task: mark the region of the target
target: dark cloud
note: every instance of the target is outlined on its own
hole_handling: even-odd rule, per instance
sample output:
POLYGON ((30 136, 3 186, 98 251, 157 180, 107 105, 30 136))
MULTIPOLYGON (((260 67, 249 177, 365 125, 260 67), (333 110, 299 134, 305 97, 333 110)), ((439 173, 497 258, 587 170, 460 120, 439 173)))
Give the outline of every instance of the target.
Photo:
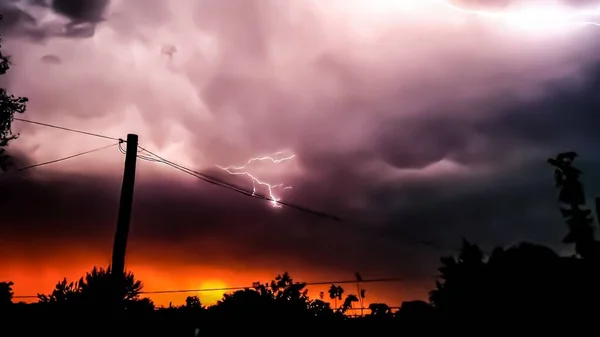
MULTIPOLYGON (((289 148, 298 156, 280 179, 293 186, 283 199, 343 218, 341 223, 291 209, 271 209, 268 204, 210 185, 176 171, 145 171, 154 163, 140 162, 131 234, 132 254, 196 263, 226 264, 231 261, 253 266, 301 264, 323 269, 418 278, 433 274, 438 257, 458 246, 463 236, 489 247, 525 239, 557 245, 566 230, 557 208, 551 168, 545 164, 546 158, 564 150, 578 150, 590 196, 598 194, 598 108, 597 31, 543 35, 514 31, 489 21, 441 21, 446 13, 423 16, 415 22, 406 14, 397 22, 375 23, 354 11, 355 21, 338 17, 342 7, 329 6, 319 13, 308 0, 301 4, 241 1, 226 5, 208 0, 184 6, 161 1, 144 7, 133 1, 114 4, 114 11, 93 40, 63 40, 44 46, 31 44, 13 36, 8 42, 23 67, 15 66, 10 88, 31 98, 30 117, 105 134, 139 133, 141 145, 200 171, 251 188, 244 178, 223 175, 215 166, 242 163, 253 156, 289 148), (60 60, 60 68, 46 65, 50 60, 60 60)), ((0 179, 1 239, 34 247, 51 240, 56 245, 82 244, 100 250, 110 246, 116 216, 123 158, 96 157, 57 168, 24 173, 17 179, 0 179)), ((27 158, 19 158, 19 166, 88 149, 88 138, 21 125, 22 137, 14 145, 27 158)), ((100 5, 93 11, 62 9, 64 15, 96 23, 101 16, 100 5)), ((269 171, 264 174, 271 180, 281 177, 269 171)))
POLYGON ((59 64, 61 63, 61 59, 55 55, 44 55, 41 59, 42 62, 50 64, 59 64))
POLYGON ((97 24, 104 20, 103 16, 109 5, 110 0, 1 0, 0 5, 0 15, 4 16, 0 24, 0 31, 4 34, 24 36, 40 41, 50 37, 84 38, 88 38, 94 35, 97 24))

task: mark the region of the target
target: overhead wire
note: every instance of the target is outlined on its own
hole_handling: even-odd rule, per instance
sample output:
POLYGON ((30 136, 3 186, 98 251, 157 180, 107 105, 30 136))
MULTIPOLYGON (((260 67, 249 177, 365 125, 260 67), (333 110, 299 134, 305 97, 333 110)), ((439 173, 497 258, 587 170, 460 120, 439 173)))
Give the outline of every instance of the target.
MULTIPOLYGON (((168 160, 138 145, 138 153, 137 157, 146 161, 161 163, 214 185, 226 188, 246 196, 266 201, 274 202, 280 205, 332 220, 339 223, 344 222, 352 222, 347 219, 343 219, 335 215, 296 204, 280 200, 275 200, 270 197, 256 193, 214 177, 204 174, 168 160), (144 152, 148 153, 150 156, 139 154, 144 152)), ((127 141, 122 139, 62 126, 19 118, 14 118, 14 120, 23 122, 57 129, 106 139, 118 140, 119 149, 124 155, 126 152, 121 145, 127 141)), ((437 250, 449 250, 446 248, 441 248, 433 242, 414 238, 408 233, 405 232, 401 235, 406 239, 410 238, 410 242, 421 244, 437 250)), ((87 153, 82 153, 73 156, 46 163, 35 164, 31 168, 69 159, 87 153)), ((400 230, 396 229, 393 231, 397 232, 400 230)))
POLYGON ((165 164, 183 172, 189 174, 207 182, 222 187, 227 188, 238 193, 254 198, 272 202, 307 213, 330 219, 341 223, 341 218, 337 216, 324 212, 316 210, 303 206, 279 200, 276 200, 270 197, 253 192, 211 176, 196 171, 179 164, 177 164, 162 157, 140 146, 141 152, 146 152, 156 158, 140 155, 138 155, 138 158, 149 161, 158 162, 165 164))
MULTIPOLYGON (((328 281, 310 282, 298 282, 301 284, 308 286, 326 285, 333 284, 340 284, 373 283, 403 282, 406 279, 398 278, 381 278, 377 279, 367 279, 359 281, 355 280, 328 281)), ((247 286, 243 287, 234 287, 212 288, 190 289, 174 290, 152 291, 140 292, 146 294, 156 294, 179 293, 208 292, 217 291, 230 291, 235 290, 254 289, 254 286, 247 286)))
POLYGON ((52 160, 31 165, 19 168, 13 171, 9 171, 0 175, 0 176, 4 176, 6 174, 22 172, 31 169, 43 166, 60 162, 88 154, 96 152, 116 146, 120 144, 120 143, 116 143, 96 148, 75 154, 60 158, 52 160))
MULTIPOLYGON (((138 152, 137 157, 146 161, 161 163, 214 185, 228 189, 246 196, 261 200, 275 202, 279 205, 285 206, 303 212, 329 219, 339 223, 344 222, 351 222, 347 219, 343 219, 338 216, 321 211, 315 210, 307 207, 292 203, 274 199, 243 188, 197 171, 193 170, 164 158, 155 153, 150 151, 138 145, 138 152), (145 152, 151 156, 141 154, 145 152)), ((32 124, 81 134, 106 139, 117 140, 118 143, 80 153, 70 156, 21 168, 14 172, 18 172, 41 166, 59 162, 118 145, 120 152, 126 153, 122 146, 126 141, 121 138, 113 137, 67 127, 19 118, 13 118, 14 120, 32 124)), ((418 239, 408 233, 404 232, 401 235, 403 239, 438 250, 447 251, 449 248, 444 248, 431 241, 418 239)), ((400 230, 396 229, 393 231, 397 232, 400 230)))
MULTIPOLYGON (((140 153, 146 152, 153 157, 138 154, 137 157, 147 161, 162 163, 190 175, 209 183, 232 190, 246 196, 258 199, 272 202, 307 213, 330 219, 339 223, 357 222, 346 219, 321 211, 314 210, 307 207, 271 198, 240 187, 235 185, 193 170, 181 165, 168 160, 155 153, 150 151, 143 147, 137 146, 142 150, 140 153)), ((413 235, 404 231, 394 228, 394 232, 401 236, 405 241, 429 247, 437 251, 448 251, 449 249, 438 244, 432 241, 419 239, 413 235)), ((121 147, 121 151, 126 154, 125 150, 121 147)))
MULTIPOLYGON (((149 291, 140 291, 139 294, 159 294, 182 293, 196 293, 207 292, 224 291, 224 292, 248 289, 255 289, 255 284, 248 286, 226 287, 210 288, 188 289, 165 290, 149 291)), ((321 281, 313 282, 297 282, 298 284, 302 284, 306 286, 311 286, 345 284, 381 283, 404 282, 406 279, 394 277, 396 278, 384 278, 356 280, 321 281)), ((22 295, 20 296, 13 296, 13 298, 37 298, 37 295, 22 295)), ((262 282, 261 285, 265 285, 262 282)))
POLYGON ((31 124, 52 128, 81 134, 107 139, 120 141, 125 142, 125 141, 119 138, 104 135, 76 129, 60 126, 52 124, 34 121, 26 119, 18 118, 14 117, 13 120, 31 124))

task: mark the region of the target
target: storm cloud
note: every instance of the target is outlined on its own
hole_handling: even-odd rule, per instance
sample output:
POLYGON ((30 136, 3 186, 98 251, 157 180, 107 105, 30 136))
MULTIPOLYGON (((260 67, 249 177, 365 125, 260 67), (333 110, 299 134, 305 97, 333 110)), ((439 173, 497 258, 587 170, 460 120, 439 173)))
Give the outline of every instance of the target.
MULTIPOLYGON (((89 1, 90 7, 3 1, 5 44, 15 63, 4 81, 11 92, 31 98, 26 118, 124 138, 127 133, 139 133, 141 145, 175 162, 250 189, 253 185, 243 177, 225 175, 216 165, 242 164, 252 157, 287 150, 296 154, 294 160, 278 165, 257 165, 262 179, 294 186, 279 193, 283 200, 337 215, 341 222, 285 208, 275 210, 265 203, 213 186, 158 163, 140 161, 132 228, 134 248, 158 259, 165 247, 172 247, 173 259, 203 264, 208 253, 213 264, 248 263, 277 266, 300 265, 318 269, 420 278, 435 273, 435 259, 458 245, 463 235, 487 247, 526 240, 557 244, 566 230, 556 207, 551 168, 545 166, 545 158, 563 150, 578 150, 591 195, 596 191, 596 156, 599 98, 598 27, 577 23, 594 19, 592 14, 565 23, 561 15, 542 27, 455 11, 438 1, 333 0, 273 1, 265 0, 187 1, 89 1), (44 22, 33 14, 55 15, 44 22)), ((115 149, 1 179, 2 240, 34 246, 50 237, 59 245, 88 243, 109 246, 116 212, 123 156, 115 149)), ((23 164, 49 160, 106 144, 105 140, 14 122, 22 136, 9 148, 23 164)), ((534 1, 455 1, 454 6, 516 10, 523 4, 553 8, 534 1)), ((563 13, 591 9, 591 1, 565 1, 563 13)))

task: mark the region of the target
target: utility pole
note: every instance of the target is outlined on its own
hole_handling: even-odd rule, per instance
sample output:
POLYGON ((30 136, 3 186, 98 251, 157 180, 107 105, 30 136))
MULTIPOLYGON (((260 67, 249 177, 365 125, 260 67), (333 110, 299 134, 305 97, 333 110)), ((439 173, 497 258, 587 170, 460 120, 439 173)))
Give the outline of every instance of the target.
POLYGON ((116 230, 114 239, 111 269, 112 273, 117 279, 121 279, 123 276, 125 264, 126 249, 131 216, 135 179, 138 142, 138 135, 134 134, 128 134, 127 138, 126 155, 122 185, 116 230))

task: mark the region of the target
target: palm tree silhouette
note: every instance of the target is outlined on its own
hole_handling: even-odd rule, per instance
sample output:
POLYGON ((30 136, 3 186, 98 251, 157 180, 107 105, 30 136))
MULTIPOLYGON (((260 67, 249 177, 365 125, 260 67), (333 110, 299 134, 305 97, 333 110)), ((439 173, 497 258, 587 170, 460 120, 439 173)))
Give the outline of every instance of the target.
POLYGON ((330 299, 334 300, 334 306, 337 310, 338 306, 337 301, 342 299, 342 295, 343 297, 344 290, 341 286, 337 286, 333 283, 328 291, 330 299))

